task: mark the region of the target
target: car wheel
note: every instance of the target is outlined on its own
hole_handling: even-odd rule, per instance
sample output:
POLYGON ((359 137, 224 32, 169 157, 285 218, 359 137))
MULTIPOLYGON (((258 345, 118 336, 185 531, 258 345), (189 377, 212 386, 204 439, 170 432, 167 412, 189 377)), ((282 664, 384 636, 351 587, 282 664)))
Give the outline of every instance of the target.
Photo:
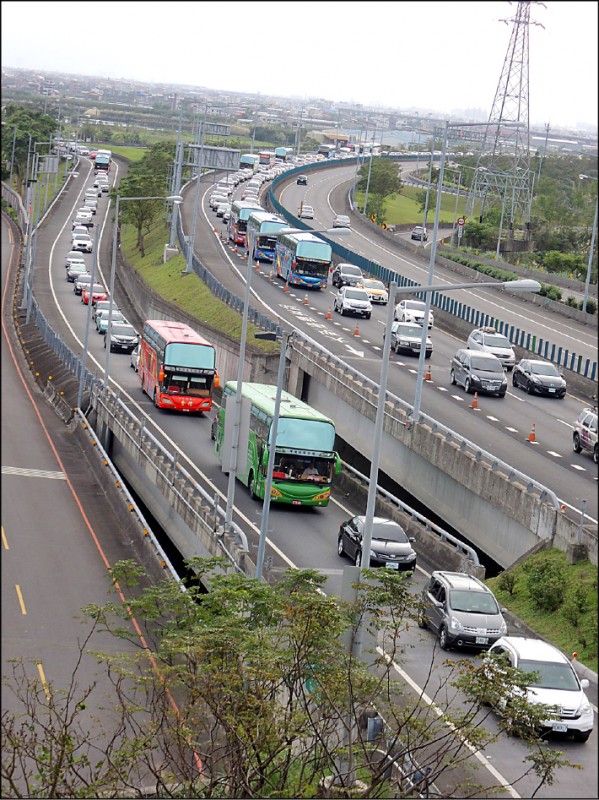
POLYGON ((593 459, 596 465, 599 461, 599 455, 598 446, 599 445, 595 444, 593 454, 593 459))
POLYGON ((395 352, 398 356, 400 352, 400 348, 399 343, 396 343, 394 349, 395 352))
POLYGON ((447 629, 443 624, 439 631, 439 645, 442 650, 446 651, 450 649, 448 642, 447 633, 447 629))
POLYGON ((529 395, 531 395, 535 392, 534 391, 533 385, 531 381, 528 381, 526 386, 526 390, 529 395))
POLYGON ((573 450, 578 453, 580 453, 582 449, 580 441, 580 439, 579 435, 576 431, 573 435, 573 450))
POLYGON ((345 309, 342 305, 340 310, 341 316, 345 316, 345 309))
POLYGON ((512 375, 512 383, 513 387, 518 387, 518 383, 516 374, 514 372, 512 375))
POLYGON ((368 321, 371 317, 371 314, 367 314, 366 316, 365 314, 365 317, 368 321))
POLYGON ((451 369, 450 374, 450 381, 452 385, 456 385, 456 382, 455 373, 453 369, 451 369))
POLYGON ((425 353, 425 359, 429 359, 431 357, 432 353, 426 352, 425 353))
POLYGON ((104 338, 104 348, 106 348, 106 338, 104 338))
POLYGON ((356 552, 355 559, 355 566, 360 567, 361 563, 362 556, 362 552, 359 548, 356 552))
POLYGON ((339 556, 343 556, 345 551, 344 552, 343 538, 341 535, 338 539, 338 554, 339 556))
POLYGON ((469 394, 471 391, 471 384, 470 379, 467 378, 464 383, 464 389, 467 394, 469 394))
POLYGON ((574 740, 578 742, 586 742, 591 734, 591 731, 574 731, 573 734, 574 740))

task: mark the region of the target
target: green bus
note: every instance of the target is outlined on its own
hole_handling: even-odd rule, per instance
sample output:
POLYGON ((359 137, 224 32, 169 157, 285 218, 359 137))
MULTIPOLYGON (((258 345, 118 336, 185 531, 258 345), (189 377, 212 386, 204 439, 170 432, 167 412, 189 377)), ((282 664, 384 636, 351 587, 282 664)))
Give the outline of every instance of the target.
MULTIPOLYGON (((332 420, 286 391, 282 391, 279 415, 271 494, 271 502, 295 505, 328 506, 333 476, 341 472, 341 459, 334 449, 335 427, 332 420)), ((242 382, 242 401, 246 399, 251 405, 247 438, 247 464, 243 470, 238 469, 236 477, 249 488, 250 494, 254 499, 264 499, 270 440, 270 433, 274 415, 277 386, 242 382)), ((227 405, 234 414, 237 381, 227 381, 224 387, 222 405, 214 421, 212 432, 217 458, 222 463, 227 444, 225 440, 225 425, 227 405)), ((238 453, 243 451, 244 443, 240 439, 238 453)))

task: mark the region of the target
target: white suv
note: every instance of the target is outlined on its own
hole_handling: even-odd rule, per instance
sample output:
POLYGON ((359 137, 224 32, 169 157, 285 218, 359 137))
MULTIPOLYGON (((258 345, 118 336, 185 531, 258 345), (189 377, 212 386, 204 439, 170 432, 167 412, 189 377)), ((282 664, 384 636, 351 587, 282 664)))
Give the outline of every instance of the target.
POLYGON ((334 311, 340 313, 343 317, 346 313, 364 317, 370 319, 372 312, 372 306, 367 293, 365 289, 357 287, 343 286, 339 290, 334 301, 334 311))
POLYGON ((483 351, 495 355, 501 362, 504 368, 508 371, 513 370, 516 362, 516 358, 515 353, 508 339, 504 335, 499 333, 492 327, 487 326, 472 331, 468 338, 466 346, 467 349, 483 351))
POLYGON ((576 421, 573 436, 573 448, 575 452, 579 453, 584 450, 593 454, 594 462, 598 463, 599 458, 598 449, 598 417, 597 410, 589 407, 581 411, 576 421))
MULTIPOLYGON (((505 659, 510 667, 535 675, 526 689, 526 698, 529 703, 547 706, 547 717, 542 721, 542 726, 546 731, 573 735, 576 741, 586 742, 592 732, 594 721, 593 709, 583 690, 589 687, 588 679, 579 679, 569 659, 552 645, 540 639, 505 636, 496 641, 489 650, 489 654, 500 658, 496 668, 501 672, 501 657, 505 659)), ((500 712, 505 713, 505 701, 500 703, 500 712)))

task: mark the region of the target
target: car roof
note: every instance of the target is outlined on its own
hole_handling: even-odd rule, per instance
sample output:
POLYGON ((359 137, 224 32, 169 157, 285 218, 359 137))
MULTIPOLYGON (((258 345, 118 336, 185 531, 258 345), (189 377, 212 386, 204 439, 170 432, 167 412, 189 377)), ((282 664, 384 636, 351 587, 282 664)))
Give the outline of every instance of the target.
POLYGON ((519 659, 538 661, 549 661, 565 663, 569 662, 568 658, 555 647, 541 639, 526 637, 506 636, 497 641, 507 643, 517 654, 519 659))
POLYGON ((443 579, 449 584, 451 588, 457 589, 479 591, 483 591, 491 594, 491 590, 475 577, 467 574, 441 570, 432 572, 433 577, 443 579))

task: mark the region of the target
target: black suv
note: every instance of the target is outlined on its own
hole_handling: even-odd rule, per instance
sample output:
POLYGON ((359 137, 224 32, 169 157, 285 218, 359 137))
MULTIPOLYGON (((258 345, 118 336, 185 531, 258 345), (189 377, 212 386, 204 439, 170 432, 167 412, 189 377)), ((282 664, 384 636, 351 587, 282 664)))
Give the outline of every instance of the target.
POLYGON ((308 180, 306 175, 302 174, 300 174, 297 178, 297 182, 296 180, 297 185, 306 185, 308 184, 308 180))
POLYGON ((340 263, 335 268, 332 275, 332 284, 338 288, 340 288, 345 285, 356 287, 363 287, 363 274, 360 268, 354 265, 347 263, 340 263))
POLYGON ((459 384, 463 386, 467 394, 476 392, 504 397, 507 390, 507 379, 502 364, 496 356, 490 353, 460 349, 453 358, 451 362, 450 379, 452 385, 459 384))

